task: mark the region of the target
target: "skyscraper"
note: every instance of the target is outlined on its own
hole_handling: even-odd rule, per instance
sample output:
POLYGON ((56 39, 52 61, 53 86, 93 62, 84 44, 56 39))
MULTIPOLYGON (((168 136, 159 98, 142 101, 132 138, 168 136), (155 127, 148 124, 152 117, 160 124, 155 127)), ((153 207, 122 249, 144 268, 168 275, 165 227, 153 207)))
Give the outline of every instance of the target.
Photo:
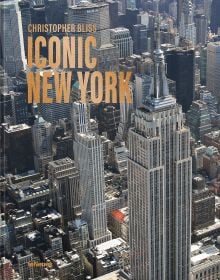
POLYGON ((68 221, 73 220, 79 209, 80 203, 79 175, 79 172, 75 165, 74 161, 67 157, 49 163, 48 173, 50 190, 51 194, 51 198, 54 206, 62 215, 63 223, 67 225, 68 221))
POLYGON ((32 127, 32 136, 33 140, 34 156, 35 168, 39 173, 39 171, 44 173, 46 164, 48 164, 53 159, 52 154, 52 127, 51 123, 46 122, 42 117, 38 116, 37 116, 33 126, 32 127))
POLYGON ((143 52, 147 51, 148 47, 148 32, 146 26, 147 25, 141 24, 135 24, 133 27, 133 33, 134 49, 134 53, 137 54, 141 54, 143 52))
POLYGON ((28 123, 28 106, 26 98, 26 94, 22 92, 10 92, 11 96, 12 106, 12 113, 13 123, 17 125, 17 124, 28 123))
POLYGON ((207 46, 207 89, 214 93, 215 96, 218 103, 219 105, 220 103, 220 81, 219 77, 220 73, 220 42, 210 42, 207 46))
MULTIPOLYGON (((96 68, 92 70, 101 71, 118 71, 118 52, 117 48, 110 43, 110 29, 109 6, 107 3, 101 1, 92 3, 86 0, 87 1, 80 1, 77 5, 69 6, 66 17, 66 22, 72 24, 89 24, 95 26, 94 32, 86 31, 88 32, 75 32, 73 36, 79 36, 79 33, 83 38, 87 38, 90 34, 96 38, 96 48, 93 48, 93 56, 97 58, 96 68)), ((76 54, 77 56, 77 49, 76 54)))
POLYGON ((14 174, 18 174, 29 171, 34 169, 34 162, 33 155, 32 140, 31 127, 25 124, 21 124, 19 125, 15 125, 11 126, 7 125, 4 132, 5 133, 6 153, 8 157, 8 165, 9 171, 13 173, 14 174))
POLYGON ((174 49, 169 49, 165 52, 167 67, 167 77, 175 81, 176 83, 176 98, 178 103, 181 104, 184 112, 187 112, 194 98, 195 86, 195 52, 193 48, 192 49, 172 48, 174 49))
POLYGON ((117 46, 120 52, 119 53, 119 58, 126 58, 127 56, 131 56, 133 53, 133 42, 131 37, 130 32, 127 28, 119 27, 118 28, 112 29, 110 31, 110 39, 112 44, 117 46))
POLYGON ((195 17, 196 33, 196 43, 199 44, 205 45, 206 41, 207 34, 207 30, 208 24, 206 16, 202 14, 197 14, 195 17))
POLYGON ((191 132, 191 133, 195 138, 197 140, 202 140, 205 134, 211 132, 211 123, 210 114, 207 105, 204 101, 198 100, 192 102, 192 104, 189 111, 188 111, 186 115, 187 119, 187 123, 190 128, 191 132))
POLYGON ((73 102, 72 105, 72 115, 71 113, 72 119, 72 126, 74 137, 75 139, 78 133, 85 133, 89 131, 89 109, 87 104, 78 102, 73 102))
POLYGON ((23 34, 24 44, 25 54, 26 58, 28 54, 28 36, 29 34, 28 29, 28 25, 31 24, 31 5, 29 1, 23 0, 21 1, 18 2, 18 3, 21 15, 22 26, 23 34))
POLYGON ((107 3, 102 2, 92 3, 88 1, 82 1, 77 4, 72 6, 68 6, 68 11, 67 17, 66 19, 67 23, 76 24, 92 24, 96 26, 96 32, 84 32, 79 35, 85 38, 89 35, 92 35, 96 37, 97 44, 97 48, 100 48, 100 46, 106 44, 110 42, 110 32, 109 27, 110 29, 109 12, 109 7, 107 3))
POLYGON ((219 15, 220 5, 220 1, 218 0, 213 0, 211 6, 211 19, 210 24, 211 30, 212 32, 217 34, 218 32, 219 27, 220 29, 220 19, 219 15))
POLYGON ((104 192, 105 183, 104 178, 103 146, 101 140, 99 136, 94 134, 85 134, 79 133, 77 136, 77 142, 75 146, 75 158, 78 163, 80 172, 81 203, 82 211, 82 216, 83 220, 87 221, 88 225, 89 234, 90 242, 90 247, 95 246, 111 239, 111 233, 107 230, 107 225, 106 206, 104 192))
POLYGON ((185 38, 186 40, 190 42, 194 45, 196 44, 196 29, 193 17, 193 5, 191 1, 192 0, 183 0, 182 7, 181 19, 180 24, 179 32, 181 37, 185 38))
POLYGON ((159 18, 157 24, 157 46, 154 52, 154 83, 151 90, 151 95, 144 106, 136 110, 135 117, 135 126, 129 132, 128 186, 129 200, 130 239, 131 259, 131 270, 133 279, 138 280, 184 280, 189 279, 190 263, 191 212, 191 182, 192 178, 190 150, 190 134, 189 129, 184 126, 183 115, 181 106, 177 104, 175 98, 169 95, 167 81, 165 74, 165 69, 164 56, 160 46, 159 18))
POLYGON ((11 0, 13 1, 8 1, 0 2, 0 18, 2 19, 0 23, 0 48, 1 50, 0 63, 8 74, 10 76, 16 76, 20 71, 24 69, 25 56, 24 47, 22 28, 21 15, 18 6, 18 2, 11 0))

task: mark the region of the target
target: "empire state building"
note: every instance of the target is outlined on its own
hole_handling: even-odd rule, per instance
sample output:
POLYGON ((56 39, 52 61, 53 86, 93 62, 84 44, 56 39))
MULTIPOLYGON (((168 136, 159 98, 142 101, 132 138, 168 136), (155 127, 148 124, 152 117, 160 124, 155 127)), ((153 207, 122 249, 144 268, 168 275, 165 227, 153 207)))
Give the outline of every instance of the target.
POLYGON ((129 200, 130 238, 131 260, 131 271, 133 280, 188 280, 190 271, 191 221, 191 212, 192 164, 190 154, 190 133, 188 128, 184 124, 182 108, 169 93, 165 71, 164 55, 160 46, 160 18, 158 12, 157 23, 157 44, 154 54, 154 79, 151 88, 151 94, 145 104, 136 110, 134 127, 130 129, 129 134, 128 184, 129 200))

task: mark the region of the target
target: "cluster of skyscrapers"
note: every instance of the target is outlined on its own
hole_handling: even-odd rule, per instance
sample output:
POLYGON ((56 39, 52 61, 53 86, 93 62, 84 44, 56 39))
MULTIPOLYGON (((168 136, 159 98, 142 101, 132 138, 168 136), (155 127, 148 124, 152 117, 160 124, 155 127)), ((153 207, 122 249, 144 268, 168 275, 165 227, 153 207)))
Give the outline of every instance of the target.
MULTIPOLYGON (((70 0, 6 0, 0 2, 0 200, 0 280, 81 280, 86 279, 113 280, 198 280, 220 279, 220 35, 219 0, 166 0, 160 1, 106 0, 100 1, 70 0), (48 39, 55 34, 61 41, 63 36, 81 36, 85 38, 91 34, 96 37, 97 45, 91 51, 97 59, 96 71, 132 71, 132 77, 129 83, 133 102, 120 104, 108 103, 93 104, 90 100, 90 88, 87 93, 88 99, 86 104, 80 102, 81 89, 77 76, 73 74, 69 103, 27 104, 27 71, 52 71, 49 61, 44 69, 27 67, 28 37, 44 36, 48 39), (32 33, 27 27, 31 24, 91 24, 96 27, 95 32, 62 33, 37 31, 32 33)), ((41 56, 47 59, 48 49, 42 47, 41 56)), ((48 93, 50 97, 56 96, 53 85, 48 93)), ((53 75, 48 82, 54 85, 53 75)))

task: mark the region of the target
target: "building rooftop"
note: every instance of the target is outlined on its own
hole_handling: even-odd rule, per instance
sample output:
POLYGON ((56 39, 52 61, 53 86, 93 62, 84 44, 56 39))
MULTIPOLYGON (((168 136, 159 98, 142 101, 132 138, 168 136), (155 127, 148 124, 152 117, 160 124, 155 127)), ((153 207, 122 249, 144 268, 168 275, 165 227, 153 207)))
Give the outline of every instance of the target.
POLYGON ((120 276, 120 271, 118 270, 107 274, 94 279, 95 280, 124 280, 127 278, 124 278, 121 274, 120 276))
POLYGON ((15 125, 7 126, 6 125, 5 130, 7 133, 11 133, 24 130, 32 128, 28 125, 26 124, 18 124, 20 125, 15 125))

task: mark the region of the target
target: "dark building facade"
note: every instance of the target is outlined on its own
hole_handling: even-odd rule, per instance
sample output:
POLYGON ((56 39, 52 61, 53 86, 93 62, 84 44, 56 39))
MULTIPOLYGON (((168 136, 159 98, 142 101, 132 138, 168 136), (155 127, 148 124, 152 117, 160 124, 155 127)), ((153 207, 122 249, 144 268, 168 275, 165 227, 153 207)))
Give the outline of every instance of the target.
POLYGON ((175 81, 176 83, 176 94, 177 102, 182 105, 183 111, 187 112, 191 105, 194 98, 195 80, 195 53, 194 49, 170 49, 165 52, 165 56, 167 65, 167 77, 175 81))
POLYGON ((64 15, 65 11, 67 8, 67 1, 61 0, 46 0, 45 3, 45 19, 48 24, 59 24, 64 23, 64 15))
POLYGON ((14 174, 18 174, 26 172, 29 170, 33 170, 34 168, 33 150, 32 143, 32 136, 31 127, 25 124, 19 124, 21 125, 10 126, 6 126, 4 131, 5 135, 6 154, 8 158, 8 166, 9 172, 13 173, 14 174))
POLYGON ((220 18, 219 14, 220 8, 220 0, 214 0, 212 1, 211 10, 211 18, 210 27, 212 32, 217 34, 218 29, 220 26, 220 18))
POLYGON ((132 35, 134 44, 133 49, 134 47, 134 53, 136 54, 140 54, 147 51, 148 32, 146 26, 142 24, 136 24, 133 26, 132 35))

